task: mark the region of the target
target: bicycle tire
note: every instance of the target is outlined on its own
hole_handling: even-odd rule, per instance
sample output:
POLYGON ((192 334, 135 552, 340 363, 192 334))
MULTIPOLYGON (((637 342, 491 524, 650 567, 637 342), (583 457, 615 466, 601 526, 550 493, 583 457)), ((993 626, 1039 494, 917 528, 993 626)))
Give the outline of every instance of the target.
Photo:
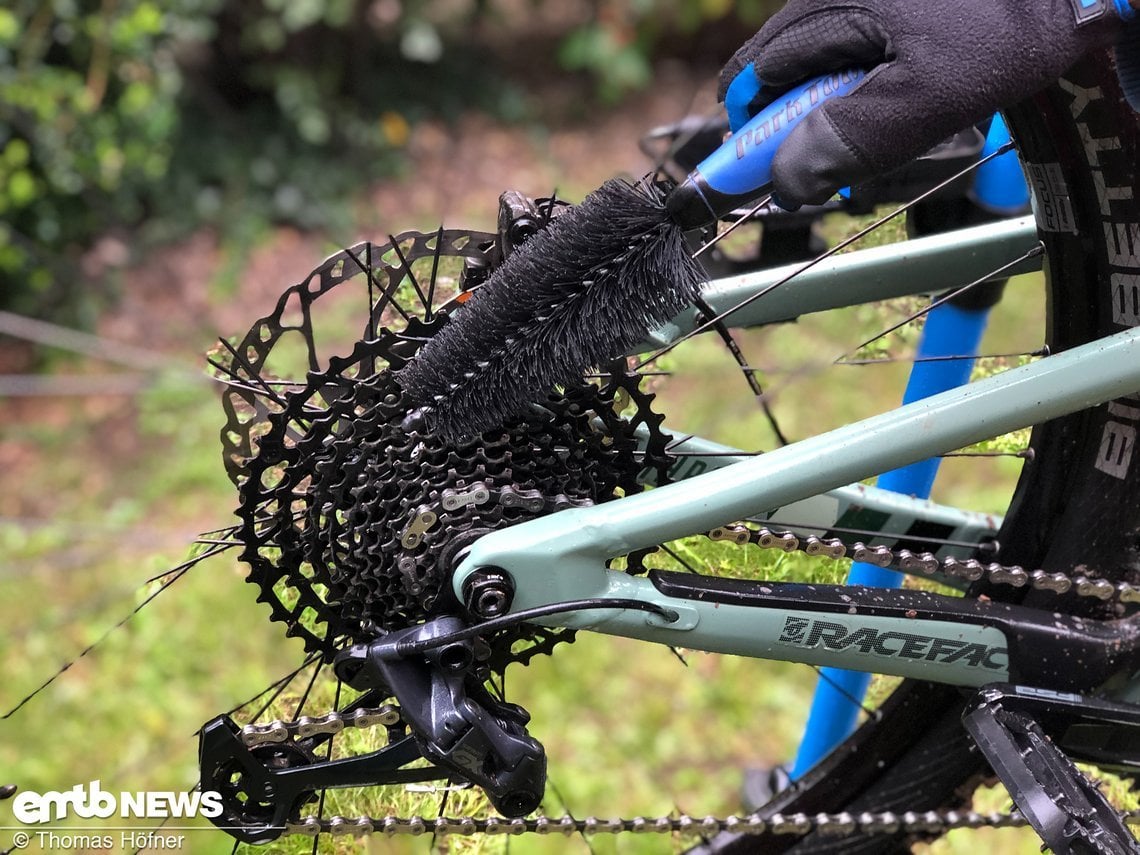
MULTIPOLYGON (((1006 117, 1031 180, 1040 238, 1045 246, 1047 294, 1046 341, 1053 354, 1140 323, 1140 210, 1136 164, 1140 142, 1140 119, 1122 95, 1111 50, 1087 57, 1055 85, 1006 111, 1006 117)), ((1078 567, 1113 581, 1135 582, 1140 576, 1140 473, 1131 458, 1139 411, 1133 402, 1119 400, 1034 427, 1029 444, 1034 453, 1025 464, 998 537, 1000 563, 1071 572, 1078 567)), ((760 812, 913 811, 961 808, 990 771, 960 723, 966 693, 954 688, 906 680, 872 717, 793 786, 777 794, 760 812)), ((859 855, 908 851, 917 836, 900 833, 830 838, 816 834, 795 840, 773 834, 744 836, 716 842, 716 853, 784 852, 859 855)), ((967 595, 1008 600, 1076 614, 1107 616, 1109 607, 1083 599, 977 585, 967 595)))

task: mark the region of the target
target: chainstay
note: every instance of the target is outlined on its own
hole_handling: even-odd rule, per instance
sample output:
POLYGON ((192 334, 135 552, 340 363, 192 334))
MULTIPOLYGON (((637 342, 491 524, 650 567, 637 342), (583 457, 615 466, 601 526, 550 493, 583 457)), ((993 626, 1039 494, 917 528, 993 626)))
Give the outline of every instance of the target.
POLYGON ((1064 573, 1039 570, 1027 570, 1021 566, 952 557, 939 558, 930 552, 917 553, 907 549, 894 550, 884 545, 870 546, 860 541, 849 546, 836 538, 800 537, 789 531, 773 531, 765 527, 753 528, 740 523, 713 528, 706 536, 715 541, 727 541, 740 545, 753 544, 763 549, 773 549, 787 553, 799 551, 815 557, 837 559, 846 557, 883 568, 927 577, 940 576, 972 582, 983 580, 996 584, 1019 588, 1027 586, 1035 590, 1074 595, 1104 601, 1114 600, 1124 603, 1140 603, 1140 587, 1127 582, 1114 582, 1081 574, 1071 576, 1064 573))

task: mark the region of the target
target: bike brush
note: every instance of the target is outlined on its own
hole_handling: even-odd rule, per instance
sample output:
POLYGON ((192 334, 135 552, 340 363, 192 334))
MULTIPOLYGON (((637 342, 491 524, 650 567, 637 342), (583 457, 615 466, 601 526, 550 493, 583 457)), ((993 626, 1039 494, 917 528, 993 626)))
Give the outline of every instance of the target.
POLYGON ((847 94, 864 76, 859 70, 817 78, 785 94, 755 115, 671 191, 649 181, 610 180, 513 251, 396 376, 415 409, 407 425, 454 442, 500 426, 542 400, 556 386, 580 380, 583 372, 629 352, 696 299, 706 276, 691 254, 684 232, 707 226, 770 191, 771 162, 777 148, 808 112, 828 98, 847 94))

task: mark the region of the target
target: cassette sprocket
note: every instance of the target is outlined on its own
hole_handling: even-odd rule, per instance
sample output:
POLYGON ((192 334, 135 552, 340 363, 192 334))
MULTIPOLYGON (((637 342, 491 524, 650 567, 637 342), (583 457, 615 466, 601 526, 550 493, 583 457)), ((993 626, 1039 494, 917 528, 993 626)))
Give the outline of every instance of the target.
MULTIPOLYGON (((215 364, 230 384, 225 397, 227 421, 223 433, 227 470, 239 492, 241 556, 272 615, 311 652, 330 660, 340 647, 460 609, 448 586, 451 563, 459 549, 485 533, 568 507, 594 504, 642 490, 638 475, 648 466, 663 483, 671 461, 651 396, 620 360, 595 377, 555 391, 534 411, 499 428, 451 445, 408 425, 409 408, 395 374, 463 305, 466 287, 481 280, 502 256, 501 243, 491 234, 442 230, 436 234, 406 233, 381 245, 363 244, 333 256, 281 297, 274 313, 259 322, 215 364), (346 322, 365 328, 355 343, 331 344, 327 314, 344 313, 343 300, 327 297, 352 291, 366 302, 346 322), (287 377, 278 365, 304 367, 305 378, 287 377)), ((494 670, 547 651, 570 633, 525 626, 492 640, 494 670)))

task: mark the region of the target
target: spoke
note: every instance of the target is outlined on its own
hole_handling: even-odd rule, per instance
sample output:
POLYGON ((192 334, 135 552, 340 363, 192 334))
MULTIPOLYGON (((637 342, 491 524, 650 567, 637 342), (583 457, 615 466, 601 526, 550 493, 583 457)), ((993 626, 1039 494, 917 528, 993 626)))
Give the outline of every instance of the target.
POLYGON ((962 457, 1015 457, 1030 460, 1034 458, 1034 453, 1032 449, 1027 447, 1018 451, 963 451, 949 452, 939 455, 941 458, 962 457))
POLYGON ((669 650, 674 656, 684 667, 689 668, 689 663, 679 648, 669 644, 669 650))
MULTIPOLYGON (((766 394, 769 400, 775 400, 787 390, 796 388, 797 384, 820 374, 833 366, 858 364, 848 358, 861 349, 920 317, 946 302, 993 278, 1000 277, 1003 272, 1023 262, 1044 252, 1043 246, 1039 243, 1014 260, 1004 263, 975 280, 950 292, 917 312, 912 313, 902 320, 856 346, 831 359, 825 359, 810 361, 793 369, 785 370, 786 377, 779 387, 768 389, 766 394)), ((1043 355, 1048 355, 1047 349, 1042 350, 1043 355)))
POLYGON ((383 301, 378 301, 373 310, 374 314, 379 314, 376 309, 382 312, 384 307, 391 306, 402 318, 406 322, 411 322, 411 317, 395 299, 395 292, 398 287, 398 281, 392 283, 389 289, 385 289, 376 281, 374 273, 371 267, 362 262, 357 254, 345 247, 344 252, 351 258, 360 270, 364 272, 370 284, 375 284, 381 295, 383 301))
POLYGON ((152 576, 144 581, 144 585, 156 582, 176 573, 183 573, 199 563, 224 552, 236 545, 243 545, 239 543, 224 543, 215 546, 197 555, 192 557, 173 567, 152 576))
MULTIPOLYGON (((666 162, 699 134, 719 123, 724 117, 724 112, 719 107, 699 118, 701 120, 689 129, 679 134, 658 153, 654 153, 647 143, 665 138, 670 126, 665 126, 652 129, 638 140, 638 146, 642 153, 655 164, 651 174, 672 178, 665 168, 666 162)), ((683 115, 688 116, 692 110, 699 90, 694 90, 689 98, 689 104, 683 115)))
MULTIPOLYGON (((241 389, 257 395, 268 396, 262 385, 254 386, 239 379, 236 373, 212 359, 207 357, 207 362, 216 368, 230 375, 228 378, 211 376, 207 378, 212 382, 231 388, 241 389)), ((260 383, 266 386, 275 386, 284 387, 292 390, 303 389, 306 384, 296 381, 288 381, 284 380, 272 381, 262 379, 260 383)))
POLYGON ((863 366, 884 364, 907 363, 914 364, 944 362, 968 360, 982 360, 1047 357, 1051 354, 1047 345, 1032 351, 1004 353, 969 355, 953 355, 918 357, 883 357, 853 360, 842 358, 832 363, 835 365, 848 366, 863 366))
MULTIPOLYGON (((441 790, 441 796, 436 816, 438 819, 444 817, 452 786, 454 785, 454 779, 447 778, 444 786, 441 790)), ((438 833, 433 829, 430 846, 431 851, 435 851, 438 841, 438 833)))
POLYGON ((841 685, 828 675, 823 667, 816 665, 812 665, 813 670, 815 670, 820 680, 828 684, 840 695, 852 705, 858 708, 870 717, 877 720, 882 715, 879 710, 868 706, 862 699, 856 697, 841 685))
POLYGON ((553 217, 553 213, 560 200, 558 197, 558 189, 556 186, 552 191, 549 197, 544 200, 545 204, 545 208, 539 212, 547 222, 553 217))
MULTIPOLYGON (((366 245, 366 259, 367 267, 365 271, 368 292, 369 312, 367 329, 370 340, 375 340, 377 336, 376 321, 376 314, 377 302, 375 296, 376 287, 372 256, 373 245, 370 240, 366 245)), ((375 373, 375 366, 372 371, 375 373)))
MULTIPOLYGON (((756 372, 747 368, 747 362, 740 347, 723 321, 717 321, 714 325, 718 334, 740 368, 747 383, 762 410, 771 429, 780 445, 787 445, 788 441, 781 429, 769 405, 768 400, 756 376, 756 372)), ((713 317, 715 313, 703 298, 699 296, 693 301, 700 313, 706 318, 713 317)))
POLYGON ((317 679, 324 667, 324 663, 320 663, 314 669, 311 677, 304 691, 295 708, 292 718, 293 721, 297 721, 300 717, 307 703, 310 694, 315 684, 317 679))
MULTIPOLYGON (((251 722, 255 722, 262 717, 302 670, 310 664, 316 663, 315 671, 319 671, 322 667, 320 655, 312 655, 305 660, 300 668, 295 671, 283 682, 277 685, 268 698, 250 719, 251 722)), ((257 697, 265 695, 274 686, 272 685, 257 697)))
POLYGON ((238 531, 242 530, 242 526, 225 526, 225 527, 203 531, 200 537, 206 537, 212 535, 220 537, 227 535, 236 535, 238 531))
MULTIPOLYGON (((250 379, 262 388, 265 394, 272 400, 284 409, 288 403, 276 393, 250 364, 244 356, 225 338, 219 338, 219 343, 233 356, 235 361, 248 373, 250 379)), ((231 369, 222 369, 238 380, 241 376, 231 369)), ((210 360, 211 364, 219 367, 216 362, 210 360)))
MULTIPOLYGON (((156 834, 169 823, 172 817, 169 816, 162 819, 154 826, 150 830, 150 835, 158 835, 156 834)), ((133 855, 139 855, 147 844, 146 842, 142 843, 134 850, 133 855)), ((197 784, 188 791, 192 793, 199 789, 197 784)), ((235 847, 237 843, 235 840, 235 847)))
POLYGON ((800 266, 783 278, 742 300, 735 305, 683 335, 673 342, 655 351, 637 364, 633 370, 639 369, 658 359, 684 342, 710 328, 714 323, 725 319, 735 312, 779 288, 809 269, 846 248, 922 201, 969 174, 991 160, 1014 149, 1011 142, 1000 147, 990 154, 968 166, 906 203, 900 206, 818 256, 800 266))
POLYGON ((114 632, 123 626, 141 610, 186 574, 188 567, 178 571, 171 577, 116 623, 105 631, 95 640, 62 666, 54 673, 3 715, 0 720, 5 720, 9 718, 49 686, 60 676, 80 660, 84 658, 99 646, 114 632))
POLYGON ((992 547, 987 543, 982 543, 924 536, 911 536, 903 532, 888 532, 847 527, 831 526, 823 526, 812 523, 787 521, 775 519, 763 519, 755 517, 748 517, 745 521, 764 526, 779 525, 791 530, 804 529, 811 531, 831 532, 869 537, 880 537, 934 544, 942 546, 956 546, 984 550, 992 547))
POLYGON ((970 290, 992 279, 1000 277, 1000 274, 1031 258, 1044 254, 1044 245, 1039 242, 1024 254, 975 280, 948 293, 867 340, 834 360, 832 364, 841 364, 846 357, 879 340, 902 327, 926 315, 933 310, 966 293, 970 290))
MULTIPOLYGON (((297 668, 270 684, 254 696, 228 710, 224 715, 231 715, 252 704, 276 689, 286 686, 307 667, 321 658, 321 653, 317 652, 309 655, 297 668)), ((261 715, 260 711, 258 716, 254 716, 254 720, 261 715)))
POLYGON ((772 201, 772 194, 767 194, 757 203, 734 222, 724 231, 720 232, 692 254, 694 260, 706 251, 726 238, 744 223, 748 221, 772 201))
MULTIPOLYGON (((645 372, 638 372, 638 377, 671 377, 675 373, 671 371, 649 371, 645 372)), ((611 379, 614 375, 610 372, 588 372, 582 375, 586 379, 611 379)))
POLYGON ((496 684, 495 675, 493 671, 489 676, 487 681, 490 686, 491 693, 500 701, 506 701, 505 686, 505 672, 499 675, 499 682, 496 684))
POLYGON ((678 563, 682 565, 687 571, 695 575, 702 575, 699 571, 694 568, 685 558, 666 544, 662 544, 661 549, 678 563))
POLYGON ((444 237, 444 231, 442 223, 438 229, 436 235, 436 243, 433 255, 432 269, 428 287, 427 298, 425 304, 425 321, 430 320, 433 316, 433 310, 434 296, 437 283, 438 268, 442 252, 442 245, 444 237))
MULTIPOLYGON (((704 452, 679 452, 667 451, 672 457, 689 458, 737 457, 755 457, 765 453, 760 451, 749 452, 745 451, 704 452)), ((635 451, 634 454, 644 458, 648 452, 640 451, 635 451)))
MULTIPOLYGON (((325 803, 327 792, 327 788, 321 788, 319 796, 319 800, 317 810, 317 816, 323 820, 325 803)), ((332 760, 333 745, 336 735, 334 732, 329 737, 324 761, 328 762, 332 760)), ((339 709, 340 703, 341 692, 343 684, 338 677, 334 698, 333 709, 339 709)), ((314 836, 312 853, 316 855, 320 836, 319 833, 314 836)))
POLYGON ((401 267, 405 272, 407 277, 420 300, 422 305, 426 308, 428 307, 427 299, 418 282, 405 255, 401 249, 394 236, 389 235, 390 242, 401 263, 401 267))
MULTIPOLYGON (((569 816, 576 824, 576 819, 560 789, 556 785, 552 778, 548 777, 547 782, 547 787, 559 801, 566 816, 569 816)), ((587 847, 591 855, 597 855, 590 840, 586 835, 582 828, 578 828, 578 833, 587 847)))
POLYGON ((157 366, 161 369, 172 370, 197 376, 194 372, 187 372, 186 366, 159 352, 90 334, 52 323, 0 310, 0 334, 89 357, 98 360, 137 369, 140 365, 157 366))

